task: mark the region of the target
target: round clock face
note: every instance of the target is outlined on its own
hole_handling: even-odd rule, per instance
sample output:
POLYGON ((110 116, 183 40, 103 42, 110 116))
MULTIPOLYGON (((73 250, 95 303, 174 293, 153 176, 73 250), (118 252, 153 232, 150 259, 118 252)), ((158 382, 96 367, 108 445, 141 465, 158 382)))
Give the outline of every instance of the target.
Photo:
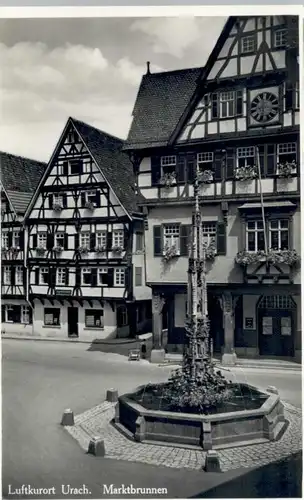
POLYGON ((264 123, 271 120, 278 114, 279 106, 278 100, 277 96, 270 92, 265 91, 259 94, 252 100, 251 105, 251 110, 250 108, 251 115, 255 120, 259 122, 264 123))

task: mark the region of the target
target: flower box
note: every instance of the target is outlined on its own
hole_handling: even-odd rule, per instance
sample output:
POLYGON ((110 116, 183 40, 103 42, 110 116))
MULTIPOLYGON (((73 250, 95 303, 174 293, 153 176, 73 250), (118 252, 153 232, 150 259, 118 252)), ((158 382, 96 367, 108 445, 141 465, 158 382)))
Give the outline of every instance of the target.
POLYGON ((88 254, 89 250, 89 248, 85 246, 80 246, 78 249, 79 253, 83 255, 86 254, 88 254))
POLYGON ((37 247, 36 250, 38 255, 44 255, 46 251, 46 248, 42 247, 37 247))
POLYGON ((245 250, 241 251, 236 255, 235 262, 240 265, 245 267, 252 264, 256 264, 262 262, 267 262, 273 264, 285 264, 291 267, 297 265, 300 261, 300 257, 296 250, 271 250, 271 248, 267 254, 265 251, 249 252, 245 250))
POLYGON ((60 246, 57 246, 53 248, 54 252, 58 254, 60 254, 63 250, 64 249, 60 246))
POLYGON ((214 260, 217 254, 217 252, 215 244, 211 243, 209 245, 205 245, 205 254, 206 260, 214 260))
POLYGON ((166 173, 161 177, 160 182, 161 185, 164 185, 164 187, 169 188, 173 185, 176 184, 176 173, 174 172, 170 173, 166 173))
POLYGON ((95 252, 98 253, 104 253, 106 251, 106 247, 104 246, 99 246, 101 245, 95 247, 95 252))
POLYGON ((123 251, 123 247, 119 246, 116 246, 112 247, 112 252, 117 254, 121 254, 123 251))
POLYGON ((168 262, 173 259, 179 256, 179 251, 178 251, 176 246, 174 245, 170 246, 166 246, 163 253, 163 260, 164 262, 168 262))
POLYGON ((61 212, 63 208, 61 204, 59 203, 55 203, 53 206, 53 211, 57 212, 57 213, 61 212))
POLYGON ((95 207, 94 208, 94 203, 89 201, 88 200, 85 204, 85 208, 91 211, 93 211, 95 207))
POLYGON ((206 170, 199 172, 198 177, 199 184, 200 183, 207 184, 212 182, 214 178, 214 174, 212 170, 206 170))
POLYGON ((289 163, 288 162, 284 163, 279 163, 277 166, 277 174, 279 178, 289 178, 293 174, 296 172, 296 165, 295 161, 293 161, 289 163))
POLYGON ((258 174, 258 170, 256 166, 242 166, 244 167, 239 167, 235 169, 234 174, 235 179, 241 181, 248 181, 257 178, 258 174))

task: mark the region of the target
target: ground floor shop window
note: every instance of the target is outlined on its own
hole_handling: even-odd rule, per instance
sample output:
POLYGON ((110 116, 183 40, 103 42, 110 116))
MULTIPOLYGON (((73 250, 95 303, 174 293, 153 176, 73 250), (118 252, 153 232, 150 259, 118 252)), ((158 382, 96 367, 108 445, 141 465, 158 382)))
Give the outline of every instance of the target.
POLYGON ((32 323, 32 312, 30 306, 10 305, 2 305, 2 322, 15 323, 28 324, 32 323))
POLYGON ((60 309, 58 308, 44 308, 44 324, 47 326, 60 326, 60 309))
POLYGON ((126 307, 122 305, 123 306, 117 306, 117 327, 121 327, 129 325, 128 324, 128 318, 127 309, 126 307))
POLYGON ((87 309, 89 310, 85 310, 85 326, 89 328, 91 327, 98 328, 104 328, 104 313, 103 309, 95 310, 87 309))

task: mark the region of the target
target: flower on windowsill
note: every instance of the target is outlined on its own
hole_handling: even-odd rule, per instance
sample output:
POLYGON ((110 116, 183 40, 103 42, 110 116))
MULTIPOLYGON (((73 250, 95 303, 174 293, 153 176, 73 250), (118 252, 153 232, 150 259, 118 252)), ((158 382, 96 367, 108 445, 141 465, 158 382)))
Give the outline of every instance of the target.
POLYGON ((123 247, 121 246, 113 246, 112 248, 112 252, 114 253, 121 254, 123 251, 123 247))
POLYGON ((79 253, 85 255, 83 254, 87 254, 89 252, 89 248, 86 246, 80 246, 78 249, 79 253))
POLYGON ((18 253, 20 251, 20 247, 18 246, 12 246, 10 250, 14 253, 18 253))
POLYGON ((245 266, 262 262, 267 262, 271 264, 286 264, 291 267, 297 265, 300 261, 300 257, 296 250, 276 250, 270 249, 267 254, 265 251, 249 252, 245 250, 238 252, 235 259, 235 262, 240 265, 245 267, 245 266))
POLYGON ((236 168, 234 172, 235 179, 241 181, 253 180, 253 179, 257 178, 258 174, 258 170, 256 166, 252 165, 254 166, 245 166, 236 168))
POLYGON ((176 245, 172 245, 172 246, 167 245, 164 250, 163 255, 163 260, 164 262, 168 262, 174 258, 178 257, 179 255, 176 245))
POLYGON ((104 253, 106 251, 106 247, 104 246, 99 245, 95 247, 95 252, 98 253, 104 253))
POLYGON ((46 253, 46 248, 42 247, 43 246, 38 246, 36 249, 38 255, 44 255, 45 251, 46 253))
POLYGON ((53 249, 55 253, 59 254, 60 253, 64 250, 63 249, 61 246, 55 246, 53 249))
POLYGON ((198 182, 200 183, 207 184, 212 182, 214 177, 214 174, 212 170, 204 170, 198 173, 198 182))
POLYGON ((3 246, 1 248, 1 253, 4 253, 8 251, 8 248, 3 246))
POLYGON ((61 212, 63 208, 61 204, 59 203, 54 203, 53 207, 53 211, 57 212, 61 212))
POLYGON ((206 260, 214 260, 217 254, 217 252, 216 247, 214 243, 211 243, 208 245, 205 244, 205 254, 206 260))
POLYGON ((94 208, 94 203, 90 201, 87 201, 85 204, 85 208, 91 211, 93 211, 95 207, 94 208))
POLYGON ((296 164, 294 160, 291 162, 279 163, 277 166, 277 174, 279 178, 287 178, 291 177, 292 174, 295 173, 296 169, 296 164))
POLYGON ((169 188, 173 185, 176 184, 176 173, 174 172, 170 173, 166 173, 161 177, 160 182, 161 185, 164 185, 165 188, 169 188))

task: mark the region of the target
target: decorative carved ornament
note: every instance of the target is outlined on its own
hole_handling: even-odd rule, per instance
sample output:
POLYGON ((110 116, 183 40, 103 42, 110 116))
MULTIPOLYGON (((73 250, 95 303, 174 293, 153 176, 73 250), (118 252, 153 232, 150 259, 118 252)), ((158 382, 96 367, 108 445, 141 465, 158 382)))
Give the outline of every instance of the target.
POLYGON ((165 299, 162 295, 158 294, 153 294, 152 297, 152 312, 156 314, 161 314, 165 303, 165 299))

